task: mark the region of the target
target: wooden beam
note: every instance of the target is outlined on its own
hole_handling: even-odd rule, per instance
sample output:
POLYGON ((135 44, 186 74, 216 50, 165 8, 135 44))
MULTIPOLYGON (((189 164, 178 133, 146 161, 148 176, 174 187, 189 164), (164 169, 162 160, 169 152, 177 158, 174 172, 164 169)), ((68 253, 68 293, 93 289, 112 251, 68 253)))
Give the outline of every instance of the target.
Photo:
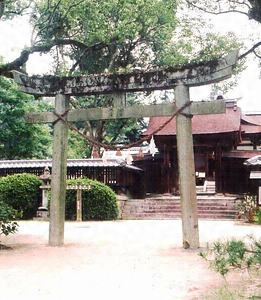
MULTIPOLYGON (((80 109, 70 110, 67 115, 67 119, 69 122, 73 122, 91 120, 108 120, 113 119, 136 118, 148 117, 163 116, 170 116, 174 115, 177 110, 176 106, 172 103, 162 103, 164 104, 145 105, 129 106, 104 108, 100 107, 98 108, 80 109)), ((188 110, 190 114, 194 115, 199 114, 210 114, 225 113, 226 109, 224 101, 220 100, 210 101, 193 102, 188 110)), ((52 123, 57 120, 57 116, 52 112, 32 112, 26 114, 26 123, 52 123)))
POLYGON ((147 72, 141 71, 129 73, 111 74, 98 74, 73 77, 39 76, 34 76, 30 77, 25 74, 13 70, 13 76, 20 89, 27 93, 39 96, 55 96, 56 94, 75 95, 87 95, 104 94, 122 92, 132 92, 173 89, 180 83, 189 87, 205 85, 223 80, 229 78, 232 74, 232 69, 235 65, 237 60, 237 50, 228 56, 205 63, 199 63, 196 65, 191 65, 178 68, 171 67, 166 69, 154 70, 147 72))

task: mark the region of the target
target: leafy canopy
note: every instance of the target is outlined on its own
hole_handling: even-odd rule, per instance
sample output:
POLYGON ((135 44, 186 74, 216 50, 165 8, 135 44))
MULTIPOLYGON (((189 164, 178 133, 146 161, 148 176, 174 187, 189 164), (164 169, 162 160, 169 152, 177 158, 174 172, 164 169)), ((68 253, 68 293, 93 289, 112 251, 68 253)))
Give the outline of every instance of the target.
POLYGON ((70 72, 80 71, 82 73, 99 73, 107 70, 111 71, 129 66, 134 67, 147 67, 152 64, 157 64, 161 52, 172 37, 172 33, 176 25, 175 11, 176 9, 176 1, 170 0, 130 0, 68 1, 70 0, 60 1, 40 1, 36 6, 30 22, 34 24, 37 35, 37 43, 47 43, 54 40, 60 40, 60 44, 64 44, 67 39, 68 44, 55 54, 58 61, 67 57, 75 62, 71 67, 70 72))
POLYGON ((30 111, 35 111, 43 106, 43 105, 33 99, 33 97, 20 92, 12 80, 6 79, 4 77, 0 77, 0 159, 20 159, 43 158, 49 155, 50 140, 49 129, 48 125, 27 124, 25 121, 25 114, 30 111))

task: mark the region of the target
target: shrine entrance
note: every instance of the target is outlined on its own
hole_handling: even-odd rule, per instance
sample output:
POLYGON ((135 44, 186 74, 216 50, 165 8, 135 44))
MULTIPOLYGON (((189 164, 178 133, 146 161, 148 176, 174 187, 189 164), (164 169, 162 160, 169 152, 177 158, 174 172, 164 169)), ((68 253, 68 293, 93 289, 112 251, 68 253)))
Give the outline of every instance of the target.
POLYGON ((14 71, 13 75, 16 82, 22 91, 38 96, 55 96, 55 112, 29 113, 27 117, 27 123, 45 123, 52 122, 54 126, 53 155, 50 212, 49 245, 58 246, 64 243, 65 204, 66 188, 66 173, 68 129, 70 122, 93 120, 104 120, 122 118, 162 116, 170 116, 170 121, 176 115, 178 162, 180 186, 183 244, 183 248, 199 248, 198 210, 197 212, 196 184, 191 119, 196 114, 225 113, 225 103, 222 101, 190 102, 189 88, 214 83, 229 78, 232 74, 232 70, 237 60, 237 51, 225 57, 205 63, 200 63, 196 65, 145 72, 135 72, 131 73, 90 75, 75 77, 35 76, 29 77, 24 74, 14 71), (174 89, 175 103, 171 103, 151 105, 125 106, 125 93, 132 92, 162 90, 174 89), (114 106, 107 108, 79 109, 70 110, 69 105, 70 96, 105 94, 114 94, 114 106))

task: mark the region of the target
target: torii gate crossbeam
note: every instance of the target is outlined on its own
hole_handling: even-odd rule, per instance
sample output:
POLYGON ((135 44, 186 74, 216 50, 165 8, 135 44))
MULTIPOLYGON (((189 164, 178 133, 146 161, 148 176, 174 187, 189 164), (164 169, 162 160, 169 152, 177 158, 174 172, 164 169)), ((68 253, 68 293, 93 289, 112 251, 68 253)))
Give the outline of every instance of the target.
MULTIPOLYGON (((39 96, 55 96, 55 112, 59 115, 65 115, 66 120, 75 121, 93 119, 106 119, 132 117, 171 115, 178 109, 184 106, 190 101, 189 92, 189 87, 204 85, 223 80, 230 77, 237 60, 237 51, 223 58, 206 63, 191 67, 177 69, 171 68, 164 70, 158 70, 145 73, 141 72, 113 75, 92 75, 64 78, 49 76, 37 76, 29 77, 23 73, 13 72, 14 78, 22 91, 39 96), (69 95, 116 94, 149 90, 164 90, 166 89, 174 89, 175 95, 176 109, 168 104, 166 106, 128 107, 123 106, 110 108, 102 108, 90 110, 75 110, 66 114, 69 108, 69 95)), ((199 238, 195 172, 191 119, 187 114, 225 113, 225 105, 223 101, 216 102, 193 104, 191 108, 186 107, 183 114, 177 115, 177 144, 180 181, 183 244, 183 248, 199 248, 199 238)), ((62 120, 58 120, 55 113, 37 113, 26 116, 29 123, 37 123, 54 122, 53 160, 52 171, 50 216, 49 239, 49 244, 53 246, 63 245, 64 241, 64 220, 66 181, 67 148, 68 126, 62 120)), ((117 105, 120 97, 116 97, 117 105)))

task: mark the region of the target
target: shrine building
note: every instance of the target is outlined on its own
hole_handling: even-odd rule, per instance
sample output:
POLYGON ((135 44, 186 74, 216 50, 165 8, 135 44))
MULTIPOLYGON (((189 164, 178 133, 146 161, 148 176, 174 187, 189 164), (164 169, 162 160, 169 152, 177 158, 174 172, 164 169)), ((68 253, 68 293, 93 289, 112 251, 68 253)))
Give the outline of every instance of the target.
MULTIPOLYGON (((253 187, 250 180, 251 167, 244 162, 249 159, 261 155, 261 114, 244 114, 239 106, 237 106, 237 100, 226 100, 226 112, 222 114, 196 115, 192 116, 192 126, 196 175, 197 179, 197 189, 198 193, 205 192, 210 188, 215 193, 249 193, 253 187)), ((175 118, 161 130, 153 135, 159 153, 153 157, 144 157, 143 159, 135 160, 135 165, 144 170, 146 191, 150 193, 162 193, 179 194, 179 185, 177 159, 176 122, 175 118)), ((151 117, 146 132, 142 135, 147 136, 153 134, 170 117, 151 117)))

